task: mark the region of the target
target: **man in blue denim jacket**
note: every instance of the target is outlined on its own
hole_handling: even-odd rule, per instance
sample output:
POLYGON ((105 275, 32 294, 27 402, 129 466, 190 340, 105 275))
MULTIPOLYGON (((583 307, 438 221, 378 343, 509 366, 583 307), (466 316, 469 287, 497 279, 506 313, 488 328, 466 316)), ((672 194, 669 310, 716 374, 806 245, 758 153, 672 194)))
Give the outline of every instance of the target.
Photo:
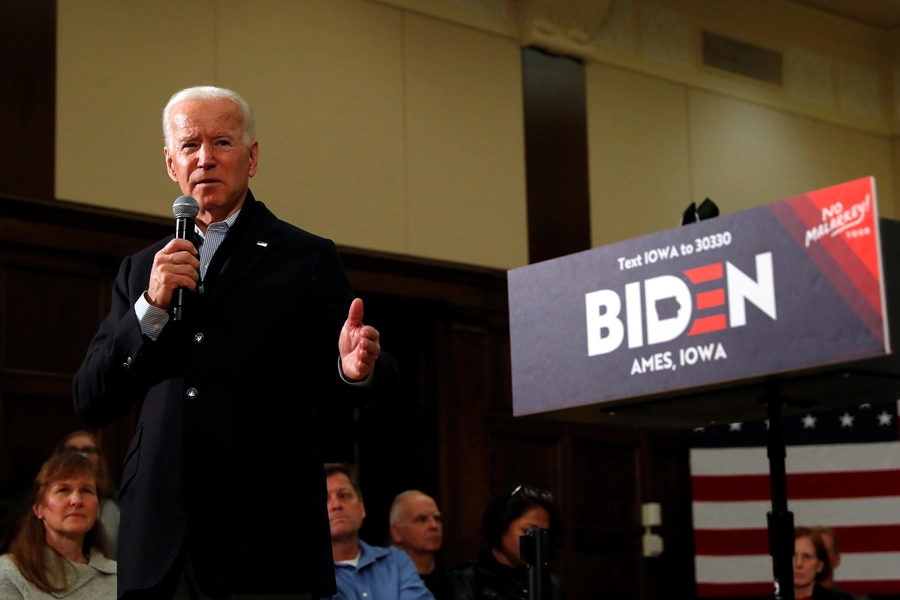
POLYGON ((331 598, 341 600, 433 600, 433 596, 424 585, 412 561, 406 553, 396 548, 373 547, 360 540, 358 535, 366 514, 360 489, 348 466, 339 464, 326 464, 325 469, 328 494, 328 508, 337 587, 339 593, 331 598))

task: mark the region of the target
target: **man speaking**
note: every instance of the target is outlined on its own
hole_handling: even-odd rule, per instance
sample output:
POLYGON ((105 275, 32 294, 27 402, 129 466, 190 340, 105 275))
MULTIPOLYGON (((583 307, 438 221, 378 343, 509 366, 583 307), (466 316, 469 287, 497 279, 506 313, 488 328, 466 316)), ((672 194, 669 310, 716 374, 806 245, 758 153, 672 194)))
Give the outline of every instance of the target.
POLYGON ((167 238, 123 261, 114 285, 111 309, 90 346, 74 382, 75 411, 89 426, 100 427, 126 414, 137 403, 137 427, 123 467, 119 545, 119 598, 315 599, 335 593, 323 460, 317 445, 315 403, 356 394, 371 395, 397 377, 394 363, 380 353, 379 332, 362 323, 363 301, 354 298, 333 243, 277 219, 248 189, 259 163, 254 117, 247 103, 233 91, 213 87, 193 87, 174 94, 163 112, 167 174, 198 204, 193 239, 167 238), (183 290, 179 319, 171 318, 174 294, 183 290))

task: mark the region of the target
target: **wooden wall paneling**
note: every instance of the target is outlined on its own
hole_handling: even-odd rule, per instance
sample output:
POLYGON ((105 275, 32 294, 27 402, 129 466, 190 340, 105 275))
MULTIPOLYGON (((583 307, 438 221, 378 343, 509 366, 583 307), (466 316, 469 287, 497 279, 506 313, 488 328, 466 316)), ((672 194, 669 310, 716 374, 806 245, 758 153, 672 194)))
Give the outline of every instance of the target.
POLYGON ((596 428, 581 426, 573 429, 571 478, 573 509, 569 516, 575 525, 573 529, 574 563, 568 572, 567 591, 575 598, 596 597, 599 588, 608 597, 644 599, 641 550, 639 437, 637 432, 630 429, 596 428))
POLYGON ((438 428, 441 486, 439 503, 445 516, 443 559, 445 565, 453 566, 475 557, 479 548, 483 546, 480 524, 481 517, 490 499, 490 466, 489 462, 490 440, 486 425, 490 404, 490 344, 486 330, 464 322, 450 321, 439 323, 436 342, 438 355, 439 382, 438 397, 439 417, 438 428))
POLYGON ((3 417, 0 427, 2 434, 0 445, 0 472, 4 476, 0 480, 0 497, 7 503, 20 497, 28 490, 41 465, 48 457, 54 446, 65 433, 83 427, 72 409, 71 394, 61 397, 57 395, 46 396, 35 393, 13 393, 5 391, 3 401, 3 417))
POLYGON ((507 434, 492 431, 491 438, 490 466, 491 478, 491 493, 492 497, 506 488, 526 483, 555 493, 555 497, 559 497, 560 489, 561 446, 563 442, 559 431, 555 435, 546 433, 542 435, 526 434, 521 431, 507 434))
POLYGON ((553 493, 554 503, 560 511, 563 523, 563 546, 551 562, 551 570, 566 580, 572 560, 571 541, 572 522, 567 517, 571 512, 572 487, 571 482, 571 440, 569 424, 534 417, 514 418, 496 415, 490 418, 489 427, 491 439, 492 497, 506 486, 528 483, 553 493))
POLYGON ((3 309, 8 316, 7 336, 2 343, 8 346, 5 368, 47 373, 74 373, 82 362, 86 349, 96 330, 98 323, 93 317, 98 311, 98 302, 104 282, 95 275, 77 272, 77 263, 38 266, 9 262, 7 266, 7 284, 14 293, 9 296, 3 309))
MULTIPOLYGON (((159 220, 65 202, 8 197, 0 197, 0 361, 0 505, 4 506, 25 490, 58 439, 73 429, 84 427, 72 410, 72 377, 83 359, 89 343, 109 308, 112 284, 122 256, 134 252, 163 235, 159 220)), ((134 413, 130 418, 109 425, 99 433, 115 485, 119 483, 121 467, 134 426, 134 413)))
POLYGON ((122 258, 137 252, 174 231, 174 223, 169 219, 98 207, 72 202, 13 197, 0 195, 0 242, 6 246, 64 252, 109 266, 115 272, 122 258))
MULTIPOLYGON (((5 264, 0 259, 0 490, 12 474, 12 460, 8 453, 2 450, 8 445, 8 439, 4 432, 4 425, 7 421, 5 406, 5 401, 7 382, 7 377, 2 368, 5 363, 7 350, 2 341, 7 338, 6 328, 7 324, 7 319, 2 307, 6 305, 9 292, 7 283, 5 264)), ((0 520, 7 514, 8 503, 4 501, 5 495, 0 492, 0 520)))
MULTIPOLYGON (((382 349, 392 355, 401 369, 402 388, 397 396, 389 399, 386 405, 370 410, 361 410, 355 441, 357 445, 361 482, 366 498, 367 518, 362 535, 365 540, 378 544, 386 543, 388 532, 388 511, 393 498, 403 490, 418 489, 438 498, 439 478, 436 467, 438 448, 436 430, 437 416, 434 343, 437 308, 430 302, 421 302, 377 294, 363 294, 367 321, 381 332, 382 349)), ((335 422, 337 428, 346 428, 346 422, 335 422)))
POLYGON ((4 249, 0 253, 3 271, 0 316, 3 334, 0 338, 0 410, 0 499, 8 500, 26 491, 38 468, 60 437, 72 429, 81 427, 72 407, 72 375, 84 356, 84 351, 98 323, 96 307, 102 275, 90 267, 66 257, 52 257, 46 253, 4 249))
POLYGON ((0 5, 0 54, 3 58, 3 67, 0 71, 0 114, 6 115, 4 144, 0 145, 0 193, 41 198, 53 198, 55 186, 56 26, 57 0, 1 0, 0 5))
POLYGON ((491 360, 491 413, 498 415, 513 415, 511 359, 508 311, 501 313, 493 313, 489 316, 487 325, 489 332, 491 360))

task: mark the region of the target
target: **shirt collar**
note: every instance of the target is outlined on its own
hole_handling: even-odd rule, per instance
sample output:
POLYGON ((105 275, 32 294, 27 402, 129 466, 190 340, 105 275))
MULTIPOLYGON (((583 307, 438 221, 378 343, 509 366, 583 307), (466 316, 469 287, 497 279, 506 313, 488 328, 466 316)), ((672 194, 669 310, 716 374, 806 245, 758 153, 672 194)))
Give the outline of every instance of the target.
MULTIPOLYGON (((227 232, 237 219, 242 209, 239 209, 224 221, 220 222, 212 223, 207 228, 219 229, 223 229, 225 234, 227 232)), ((206 236, 195 222, 195 232, 199 235, 201 239, 205 239, 206 236)))
POLYGON ((375 562, 379 559, 390 554, 390 550, 386 548, 371 546, 359 539, 360 553, 357 569, 360 569, 367 565, 375 562))

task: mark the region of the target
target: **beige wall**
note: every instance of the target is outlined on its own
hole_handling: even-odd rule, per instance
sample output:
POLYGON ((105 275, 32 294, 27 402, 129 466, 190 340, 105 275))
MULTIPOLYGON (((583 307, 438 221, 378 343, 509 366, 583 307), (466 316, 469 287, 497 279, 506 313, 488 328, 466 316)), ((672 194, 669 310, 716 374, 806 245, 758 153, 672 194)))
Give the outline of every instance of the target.
POLYGON ((894 146, 890 138, 857 131, 805 117, 607 65, 591 64, 587 70, 591 188, 592 241, 595 247, 677 226, 682 212, 690 202, 711 198, 725 215, 871 174, 877 181, 880 215, 894 217, 895 184, 894 146))
POLYGON ((159 115, 170 94, 184 86, 210 83, 235 88, 251 103, 257 115, 261 166, 251 186, 255 194, 286 220, 346 245, 503 268, 527 263, 524 163, 519 47, 512 39, 362 0, 257 1, 217 0, 185 4, 177 0, 125 3, 115 0, 60 0, 56 195, 60 198, 168 216, 179 191, 164 171, 159 115))
MULTIPOLYGON (((528 262, 519 40, 513 0, 262 0, 252 3, 229 0, 119 2, 115 0, 59 0, 56 196, 60 198, 167 216, 178 189, 164 173, 159 114, 170 94, 182 87, 203 83, 233 87, 245 96, 257 112, 261 167, 251 185, 256 194, 285 219, 346 245, 501 268, 515 267, 528 262)), ((877 177, 881 215, 897 216, 900 185, 900 143, 895 137, 900 110, 894 90, 897 65, 892 53, 900 38, 806 9, 785 0, 612 0, 613 11, 585 52, 593 244, 600 245, 675 226, 685 205, 709 196, 728 213, 865 175, 877 177), (777 88, 700 65, 698 38, 703 28, 781 51, 786 57, 785 85, 777 88)))

